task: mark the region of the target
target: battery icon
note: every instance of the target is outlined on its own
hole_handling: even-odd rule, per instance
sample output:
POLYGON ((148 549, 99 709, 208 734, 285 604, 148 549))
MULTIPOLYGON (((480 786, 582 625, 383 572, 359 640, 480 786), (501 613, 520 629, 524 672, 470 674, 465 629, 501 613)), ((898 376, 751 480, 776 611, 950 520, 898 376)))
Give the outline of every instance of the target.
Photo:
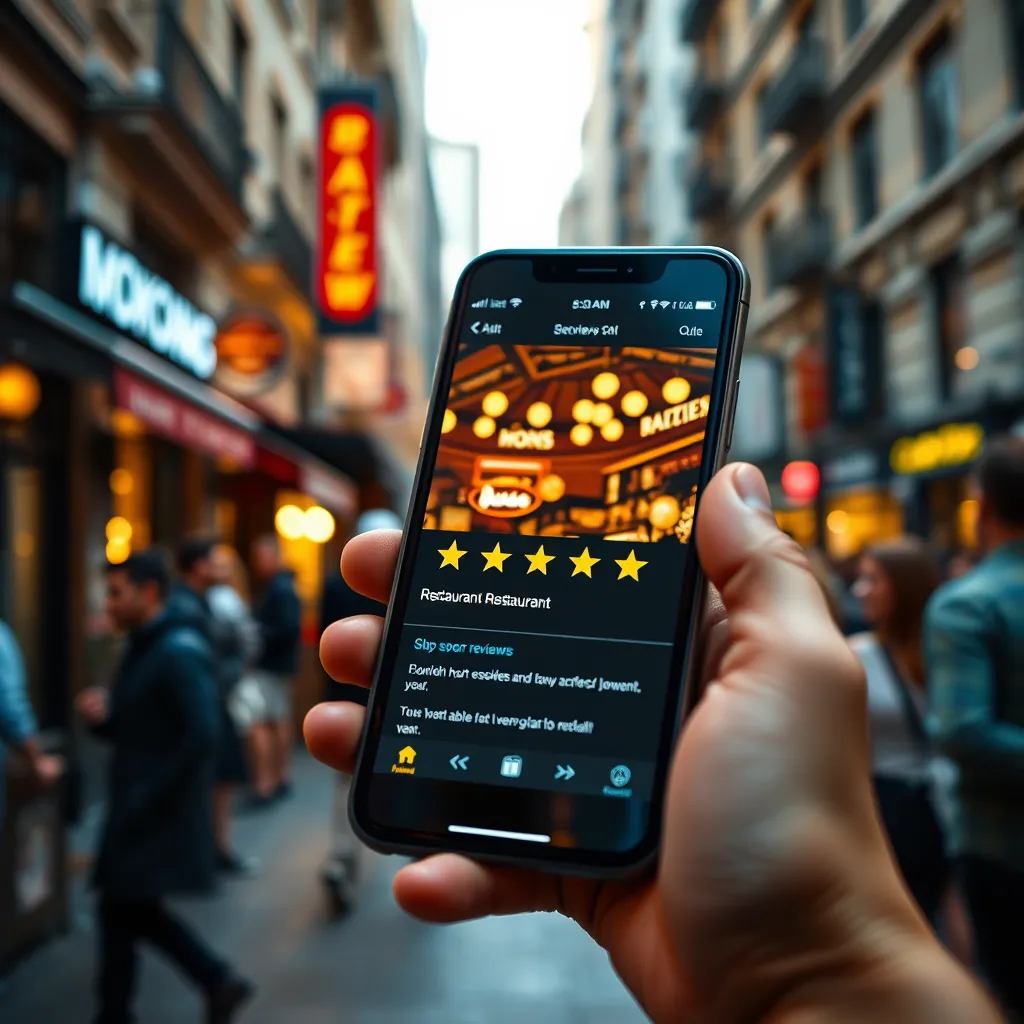
POLYGON ((716 309, 716 301, 696 301, 694 305, 695 310, 700 310, 711 311, 716 309))

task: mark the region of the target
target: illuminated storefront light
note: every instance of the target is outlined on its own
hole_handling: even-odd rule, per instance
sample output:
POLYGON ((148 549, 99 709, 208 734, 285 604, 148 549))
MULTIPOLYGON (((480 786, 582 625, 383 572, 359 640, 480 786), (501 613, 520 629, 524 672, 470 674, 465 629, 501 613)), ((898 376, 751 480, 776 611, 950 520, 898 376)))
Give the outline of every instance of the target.
POLYGON ((644 414, 649 404, 647 396, 642 392, 638 390, 633 390, 625 394, 622 398, 620 407, 623 414, 632 418, 637 418, 644 414))
POLYGON ((616 442, 622 438, 624 431, 624 424, 619 420, 614 418, 605 423, 601 428, 601 435, 603 439, 609 442, 616 442))
POLYGON ((489 417, 496 418, 501 416, 507 411, 509 403, 507 397, 503 392, 497 391, 492 391, 485 396, 482 403, 482 411, 489 417))
POLYGON ((134 486, 134 480, 131 473, 126 468, 117 468, 111 472, 109 479, 109 486, 112 493, 118 496, 125 496, 132 493, 134 486))
POLYGON ((828 528, 832 533, 841 534, 846 532, 849 527, 849 516, 844 510, 838 509, 829 514, 826 520, 826 524, 828 528))
POLYGON ((680 377, 674 377, 665 382, 662 389, 662 396, 669 405, 675 405, 683 403, 688 399, 691 392, 691 385, 687 379, 680 377))
POLYGON ((475 436, 479 438, 484 439, 491 437, 495 433, 496 425, 495 420, 488 415, 478 417, 474 422, 472 428, 475 436))
POLYGON ((133 529, 131 523, 125 518, 121 516, 115 516, 107 522, 105 531, 108 541, 122 541, 126 542, 130 541, 133 533, 133 529))
POLYGON ((602 402, 594 407, 593 414, 590 421, 593 426, 600 428, 611 422, 614 416, 614 410, 609 404, 602 402))
POLYGON ((320 506, 312 506, 306 510, 303 516, 304 533, 307 538, 315 543, 323 544, 330 540, 336 529, 335 519, 328 510, 320 506))
POLYGON ((279 535, 286 540, 298 540, 305 536, 306 530, 305 514, 297 505, 287 504, 280 507, 275 516, 275 527, 279 535))
POLYGON ((612 398, 618 391, 620 387, 620 382, 618 376, 614 373, 610 371, 605 371, 597 375, 592 382, 592 389, 594 394, 598 399, 605 400, 612 398))
POLYGON ((542 499, 547 502, 554 502, 560 500, 565 493, 566 487, 564 479, 560 476, 556 474, 549 474, 542 479, 539 486, 539 493, 542 499))
POLYGON ((451 432, 457 424, 457 417, 454 411, 450 409, 446 409, 443 417, 442 426, 442 433, 446 434, 451 432))
POLYGON ((672 529, 679 520, 681 513, 681 507, 679 502, 673 495, 660 495, 651 504, 648 516, 650 522, 655 528, 666 532, 672 529))
POLYGON ((976 368, 979 362, 979 354, 976 349, 970 346, 966 346, 961 348, 955 353, 954 360, 958 369, 967 372, 976 368))
POLYGON ((38 378, 29 368, 16 363, 8 363, 0 368, 0 417, 10 420, 22 421, 31 417, 38 407, 41 399, 41 388, 38 378))
POLYGON ((542 401, 537 401, 530 405, 527 410, 526 417, 528 423, 533 427, 539 429, 546 427, 552 418, 552 410, 550 405, 542 401))
POLYGON ((572 416, 578 423, 587 424, 591 422, 594 413, 595 403, 587 398, 582 398, 575 402, 572 408, 572 416))
POLYGON ((781 475, 781 484, 786 497, 795 504, 807 504, 811 502, 817 497, 820 487, 820 471, 815 463, 807 461, 794 461, 785 466, 781 475))
POLYGON ((570 440, 578 446, 585 446, 589 444, 593 437, 593 430, 587 423, 577 423, 570 432, 570 440))

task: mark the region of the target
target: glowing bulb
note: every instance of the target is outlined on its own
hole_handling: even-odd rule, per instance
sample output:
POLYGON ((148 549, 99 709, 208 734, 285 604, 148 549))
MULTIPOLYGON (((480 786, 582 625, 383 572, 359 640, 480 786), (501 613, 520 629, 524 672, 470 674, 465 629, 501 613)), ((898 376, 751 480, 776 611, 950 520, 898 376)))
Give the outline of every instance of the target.
POLYGON ((450 409, 446 409, 443 417, 442 426, 442 433, 446 434, 451 432, 457 424, 457 418, 455 412, 450 409))
POLYGON ((976 349, 970 346, 966 346, 959 349, 955 354, 954 358, 956 366, 962 371, 970 371, 977 367, 979 360, 979 355, 976 349))
POLYGON ((847 512, 837 509, 830 513, 826 519, 826 525, 831 532, 839 534, 846 532, 849 525, 849 517, 847 512))
POLYGON ((594 426, 600 428, 609 423, 614 418, 614 411, 609 404, 603 402, 596 405, 590 422, 594 426))
POLYGON ((539 401, 531 404, 527 410, 526 415, 527 422, 534 428, 539 429, 546 427, 550 422, 552 418, 552 408, 545 402, 539 401))
POLYGON ((328 510, 319 506, 313 506, 305 511, 303 515, 305 536, 315 543, 327 543, 335 533, 335 519, 328 510))
POLYGON ((570 440, 575 444, 579 446, 585 446, 589 444, 593 437, 593 430, 587 423, 577 423, 570 432, 570 440))
POLYGON ((680 377, 674 377, 669 380, 663 385, 662 392, 663 397, 666 402, 671 405, 676 405, 686 401, 691 392, 691 385, 687 379, 680 377))
POLYGON ((27 367, 14 363, 8 363, 0 368, 0 416, 13 420, 26 420, 38 409, 41 398, 41 387, 38 377, 27 367))
POLYGON ((131 524, 126 518, 119 516, 115 516, 107 522, 105 531, 108 541, 130 541, 133 533, 133 529, 131 524))
POLYGON ((557 501, 564 495, 566 488, 565 482, 563 478, 556 474, 549 474, 542 479, 539 488, 539 494, 544 501, 551 502, 557 501))
POLYGON ((582 398, 575 402, 572 408, 572 415, 575 420, 580 423, 589 423, 594 413, 595 403, 587 398, 582 398))
POLYGON ((300 540, 305 534, 305 515, 301 509, 294 505, 286 504, 279 508, 275 516, 275 527, 279 535, 287 540, 300 540))
POLYGON ((597 375, 592 382, 592 390, 596 397, 603 400, 612 398, 618 391, 620 386, 620 381, 616 374, 609 371, 605 371, 597 375))
POLYGON ((119 496, 124 496, 132 492, 134 485, 134 481, 131 473, 127 470, 123 468, 117 468, 111 472, 109 479, 109 485, 111 492, 119 496))
POLYGON ((489 438, 494 434, 496 427, 495 421, 489 416, 485 415, 477 418, 473 424, 473 432, 476 437, 483 439, 489 438))
POLYGON ((624 415, 634 418, 641 416, 646 410, 648 406, 648 398, 644 393, 638 390, 633 390, 625 394, 621 401, 621 409, 624 415))
POLYGON ((648 518, 652 525, 659 530, 667 531, 672 529, 680 519, 681 509, 678 501, 673 495, 661 495, 651 503, 648 518))
POLYGON ((106 545, 105 554, 108 562, 115 565, 120 564, 127 560, 131 552, 131 545, 128 539, 117 538, 108 540, 106 545))
POLYGON ((614 418, 601 427, 601 435, 603 439, 609 442, 616 442, 623 436, 624 430, 624 426, 621 420, 614 418))
POLYGON ((503 392, 497 391, 492 391, 485 396, 482 403, 482 410, 488 416, 494 418, 500 417, 507 411, 509 402, 507 397, 503 392))

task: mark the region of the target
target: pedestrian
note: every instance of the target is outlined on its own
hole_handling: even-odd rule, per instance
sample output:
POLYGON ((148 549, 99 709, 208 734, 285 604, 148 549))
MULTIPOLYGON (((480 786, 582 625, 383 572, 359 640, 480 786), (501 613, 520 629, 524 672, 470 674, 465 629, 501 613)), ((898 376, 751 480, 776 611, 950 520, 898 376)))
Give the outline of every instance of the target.
POLYGON ((96 733, 111 744, 106 816, 92 882, 99 894, 100 953, 97 1024, 126 1024, 131 1021, 140 942, 150 942, 172 960, 205 995, 207 1024, 226 1024, 252 995, 255 988, 212 951, 164 904, 169 896, 210 892, 216 877, 211 801, 218 736, 219 704, 212 651, 191 616, 168 604, 169 574, 162 554, 151 549, 130 555, 123 563, 106 567, 106 608, 109 618, 129 639, 110 691, 94 688, 82 692, 76 702, 80 714, 96 733))
MULTIPOLYGON (((399 869, 392 888, 403 909, 425 922, 451 923, 493 915, 558 911, 575 920, 605 949, 615 970, 652 1021, 766 1021, 781 1024, 870 1021, 874 1024, 997 1024, 1000 1015, 979 987, 936 941, 898 877, 879 821, 869 779, 864 672, 833 623, 800 549, 780 532, 771 511, 769 488, 754 466, 734 463, 721 471, 705 490, 696 523, 696 541, 704 570, 720 596, 704 617, 701 699, 678 737, 663 801, 660 856, 645 876, 606 881, 484 863, 449 854, 423 857, 399 869)), ((351 702, 315 707, 306 720, 305 735, 314 754, 337 770, 352 771, 367 711, 351 702)), ((327 671, 368 687, 380 633, 338 624, 329 629, 320 648, 327 671)), ((373 599, 387 601, 400 543, 398 534, 350 541, 343 563, 373 599)))
POLYGON ((25 665, 19 646, 13 632, 5 621, 0 620, 0 835, 3 831, 4 817, 5 775, 4 770, 5 748, 10 748, 27 766, 38 785, 49 786, 57 783, 63 775, 65 766, 63 759, 43 752, 36 737, 37 725, 28 695, 25 665))
POLYGON ((853 586, 871 630, 851 637, 849 643, 865 669, 868 692, 868 719, 874 785, 881 814, 901 873, 926 918, 937 927, 940 908, 950 876, 943 825, 937 809, 942 772, 926 725, 928 713, 923 643, 923 615, 928 600, 942 581, 939 561, 923 540, 906 537, 870 547, 861 557, 859 577, 853 586))
POLYGON ((252 804, 258 810, 291 793, 290 763, 293 740, 292 683, 298 668, 301 637, 301 604, 295 588, 294 574, 285 567, 278 538, 271 534, 258 538, 253 544, 253 564, 256 575, 263 585, 263 594, 255 612, 261 647, 252 675, 260 690, 261 708, 251 730, 254 777, 254 793, 252 804))
POLYGON ((234 712, 241 683, 259 650, 259 635, 245 596, 248 592, 241 560, 232 547, 221 543, 215 545, 209 555, 209 570, 212 584, 204 595, 209 610, 221 693, 221 742, 217 770, 217 785, 214 792, 214 822, 219 871, 227 875, 250 876, 258 872, 260 865, 257 858, 242 856, 235 851, 231 838, 232 807, 236 788, 250 780, 243 736, 234 712))
POLYGON ((979 500, 978 540, 985 557, 974 570, 944 585, 934 596, 925 614, 929 686, 942 749, 960 768, 956 796, 958 819, 954 840, 964 892, 973 925, 979 966, 1008 1013, 1024 1021, 1024 972, 1021 968, 1020 926, 1024 916, 1024 439, 1006 437, 992 441, 980 459, 975 484, 979 500))
MULTIPOLYGON (((340 773, 336 780, 331 822, 331 847, 321 875, 333 909, 337 914, 351 909, 358 879, 358 853, 360 846, 352 830, 348 814, 350 778, 340 773)), ((382 618, 386 613, 386 606, 354 591, 340 573, 329 573, 325 581, 321 606, 320 636, 336 621, 358 615, 367 615, 382 618)), ((400 530, 403 522, 390 509, 373 509, 363 512, 357 521, 354 537, 376 530, 400 530)), ((355 684, 333 679, 325 674, 324 701, 353 701, 366 705, 366 690, 355 684)))

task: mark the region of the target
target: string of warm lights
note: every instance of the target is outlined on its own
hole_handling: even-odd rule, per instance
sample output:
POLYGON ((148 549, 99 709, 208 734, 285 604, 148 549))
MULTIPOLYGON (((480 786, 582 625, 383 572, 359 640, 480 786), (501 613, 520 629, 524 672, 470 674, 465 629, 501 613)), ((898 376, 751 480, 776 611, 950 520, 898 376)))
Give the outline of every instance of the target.
MULTIPOLYGON (((602 371, 591 380, 591 391, 596 401, 588 397, 579 398, 571 407, 574 424, 569 433, 570 441, 580 448, 589 445, 598 431, 605 442, 615 443, 625 435, 625 425, 617 416, 610 402, 619 392, 622 384, 618 375, 611 371, 602 371)), ((482 398, 480 414, 475 417, 471 426, 473 434, 481 440, 489 439, 496 433, 499 419, 507 413, 510 401, 504 392, 495 389, 482 398)), ((649 406, 648 395, 635 389, 624 393, 618 403, 622 416, 636 420, 645 414, 649 406)), ((692 389, 689 381, 682 377, 673 377, 664 383, 661 396, 669 406, 679 405, 688 399, 692 389)), ((535 401, 528 407, 525 419, 530 426, 539 430, 548 426, 553 418, 553 410, 546 401, 535 401)), ((450 434, 459 423, 457 412, 447 407, 442 420, 442 434, 450 434)))

